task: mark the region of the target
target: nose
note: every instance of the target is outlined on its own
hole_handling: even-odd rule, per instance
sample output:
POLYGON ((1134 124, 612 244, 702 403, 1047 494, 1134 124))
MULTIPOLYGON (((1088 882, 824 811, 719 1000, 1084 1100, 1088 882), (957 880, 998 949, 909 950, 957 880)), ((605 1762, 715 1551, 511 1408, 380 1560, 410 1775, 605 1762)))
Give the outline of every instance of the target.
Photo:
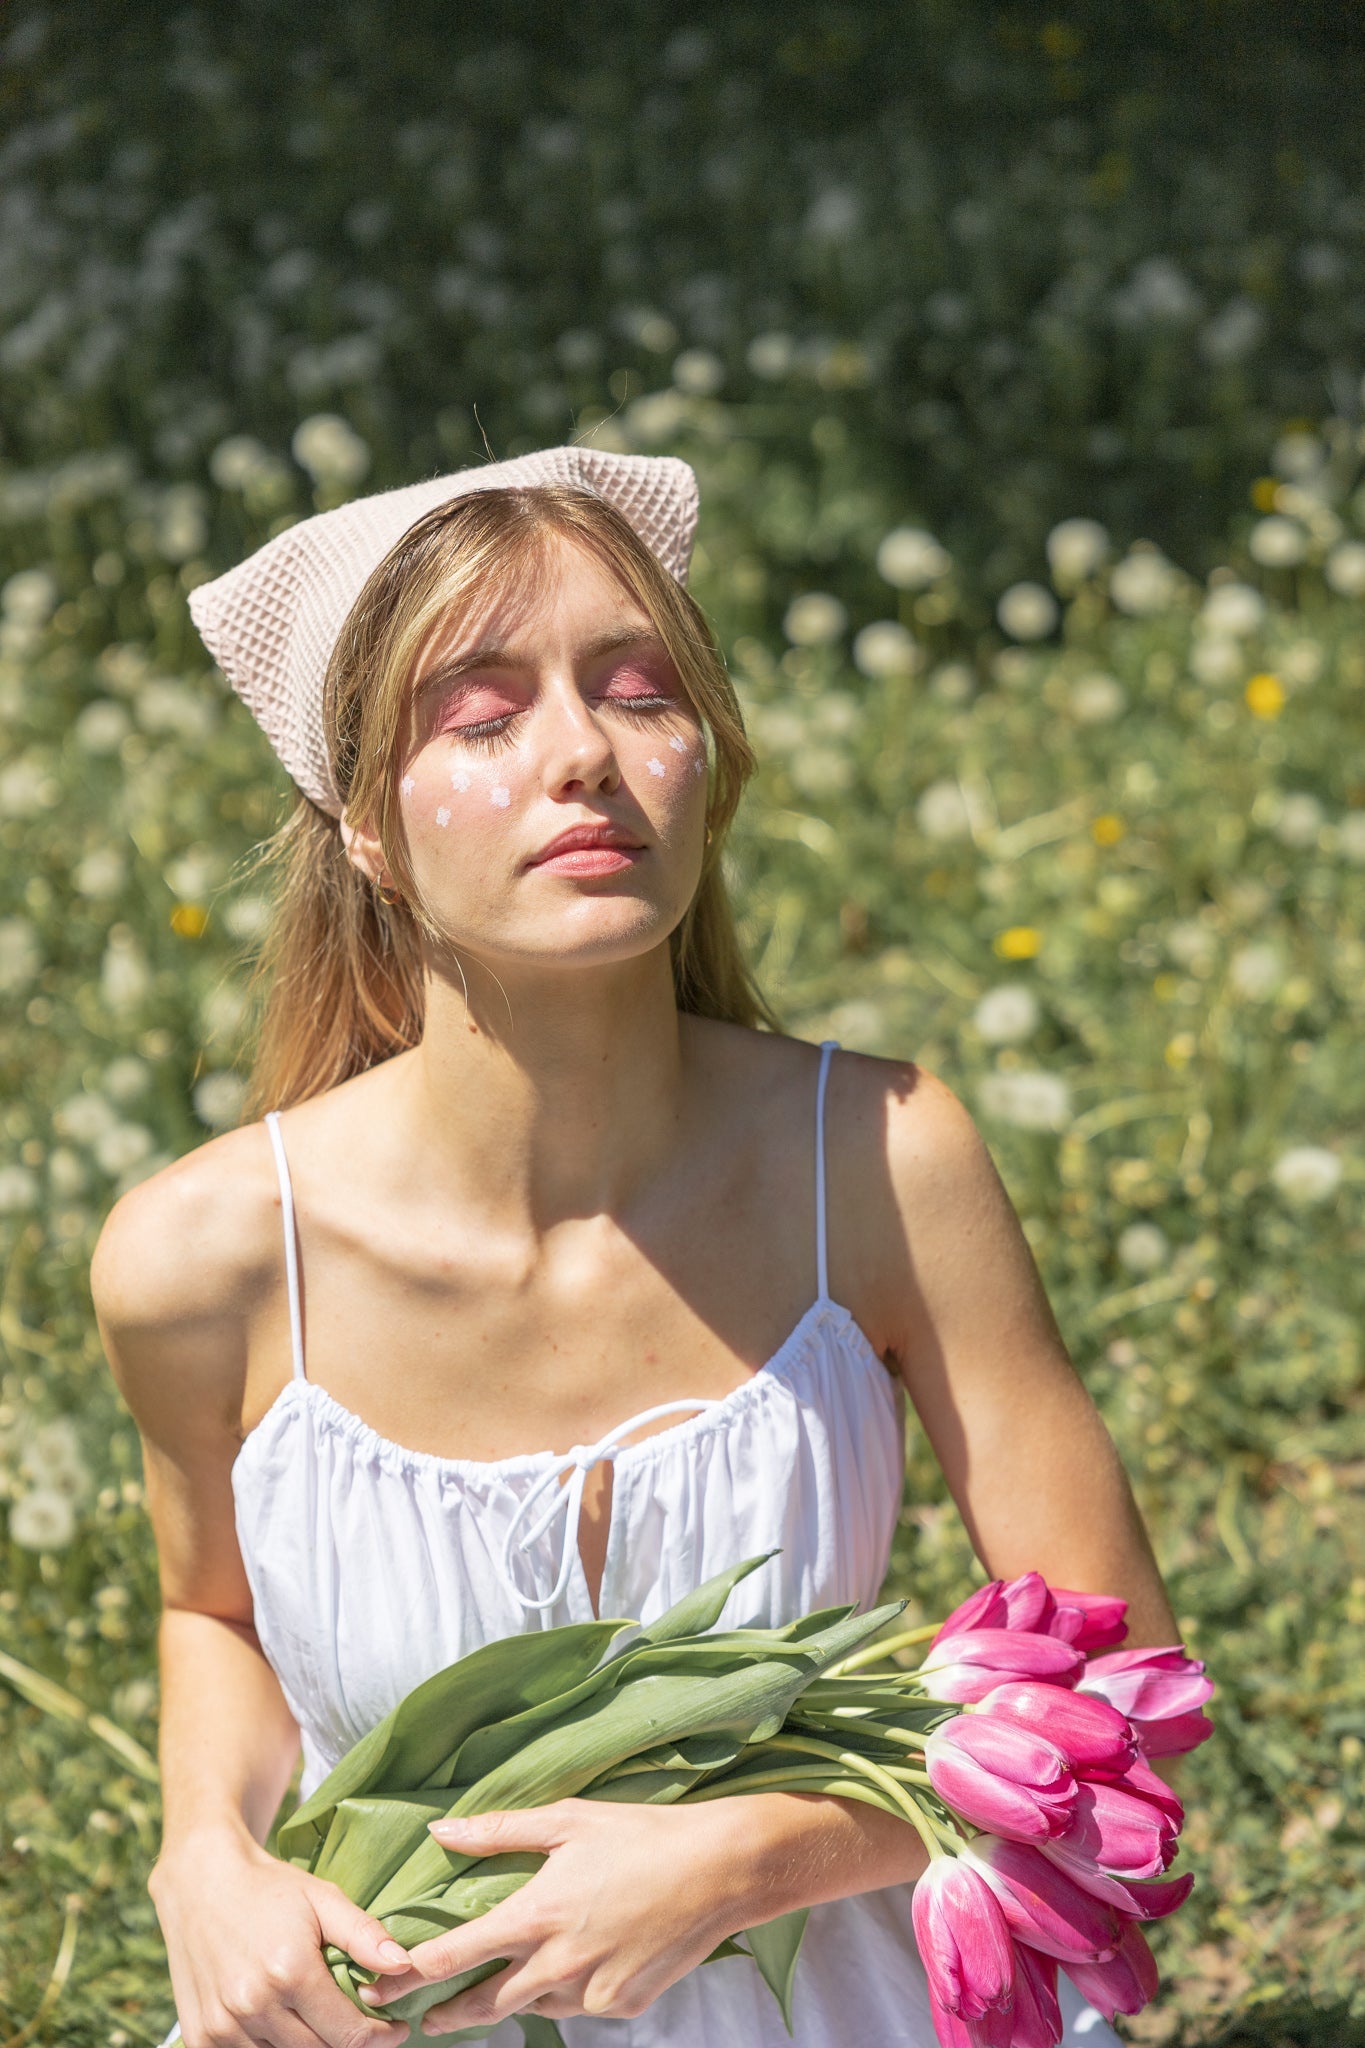
POLYGON ((620 782, 620 767, 607 726, 583 699, 577 687, 571 684, 564 688, 547 691, 544 706, 546 737, 544 759, 545 784, 548 794, 562 796, 587 791, 614 791, 620 782))

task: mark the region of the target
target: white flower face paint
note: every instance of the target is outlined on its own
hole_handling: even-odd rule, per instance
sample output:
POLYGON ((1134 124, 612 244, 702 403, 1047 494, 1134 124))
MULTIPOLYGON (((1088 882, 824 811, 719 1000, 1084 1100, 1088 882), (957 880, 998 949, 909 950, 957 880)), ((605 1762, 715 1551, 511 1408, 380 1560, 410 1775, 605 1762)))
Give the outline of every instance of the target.
POLYGON ((669 741, 669 748, 680 755, 688 752, 688 742, 680 735, 674 734, 669 741))
POLYGON ((400 785, 402 793, 406 796, 411 796, 415 787, 415 780, 410 774, 403 777, 400 785))
POLYGON ((663 762, 656 757, 651 757, 646 764, 649 773, 656 777, 663 777, 666 771, 663 762))
POLYGON ((452 789, 457 793, 465 793, 471 785, 471 779, 468 773, 461 768, 456 768, 451 771, 450 779, 452 789))
POLYGON ((510 805, 511 797, 510 789, 504 785, 499 784, 492 787, 489 794, 490 803, 497 808, 505 809, 510 805))
POLYGON ((704 757, 698 756, 694 763, 694 772, 698 775, 704 774, 706 766, 704 757))
POLYGON ((440 805, 435 812, 435 820, 438 826, 443 827, 448 826, 451 814, 449 808, 440 805))

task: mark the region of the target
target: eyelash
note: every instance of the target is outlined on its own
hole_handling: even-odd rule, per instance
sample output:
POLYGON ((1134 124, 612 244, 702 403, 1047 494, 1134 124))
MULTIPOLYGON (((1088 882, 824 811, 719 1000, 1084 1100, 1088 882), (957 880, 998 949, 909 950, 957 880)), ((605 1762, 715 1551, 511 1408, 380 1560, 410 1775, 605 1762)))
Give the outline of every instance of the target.
MULTIPOLYGON (((512 724, 523 713, 511 712, 497 719, 477 721, 450 729, 454 737, 481 750, 492 751, 506 738, 512 724)), ((617 705, 629 706, 633 715, 656 715, 675 707, 676 699, 658 693, 641 693, 629 697, 605 698, 601 701, 617 705)))

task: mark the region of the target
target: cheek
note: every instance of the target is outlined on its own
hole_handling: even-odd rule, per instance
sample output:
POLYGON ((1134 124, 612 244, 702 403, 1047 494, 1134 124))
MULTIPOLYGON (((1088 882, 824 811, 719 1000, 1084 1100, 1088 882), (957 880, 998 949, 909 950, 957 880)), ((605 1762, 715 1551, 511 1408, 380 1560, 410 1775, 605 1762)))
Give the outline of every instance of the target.
POLYGON ((443 850, 448 836, 457 830, 461 841, 477 844, 500 835, 520 807, 525 793, 526 770, 513 755, 505 753, 486 764, 453 750, 432 748, 429 758, 418 758, 400 784, 405 824, 411 845, 440 844, 443 850))
POLYGON ((630 780, 633 792, 647 810, 656 815, 680 815, 699 805, 706 772, 705 744, 699 734, 664 736, 657 734, 642 737, 634 751, 630 780))

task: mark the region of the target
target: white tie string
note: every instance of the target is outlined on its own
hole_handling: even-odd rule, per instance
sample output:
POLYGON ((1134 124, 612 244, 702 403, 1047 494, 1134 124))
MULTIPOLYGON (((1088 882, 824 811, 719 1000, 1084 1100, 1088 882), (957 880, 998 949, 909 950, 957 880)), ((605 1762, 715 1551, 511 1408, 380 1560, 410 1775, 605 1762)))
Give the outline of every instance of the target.
POLYGON ((704 1411, 722 1404, 711 1400, 683 1400, 657 1405, 624 1420, 592 1445, 577 1445, 557 1456, 521 1499, 507 1527, 502 1554, 502 1574, 515 1600, 527 1611, 542 1611, 555 1605, 564 1595, 578 1549, 578 1536, 587 1474, 598 1462, 613 1462, 625 1445, 623 1440, 645 1424, 673 1413, 704 1411), (561 1511, 565 1513, 563 1548, 557 1577, 552 1591, 543 1598, 528 1597, 519 1589, 512 1566, 513 1547, 528 1553, 561 1511), (554 1497, 541 1515, 517 1542, 517 1533, 537 1498, 549 1487, 555 1487, 554 1497), (571 1474, 566 1485, 558 1484, 566 1470, 571 1474))

